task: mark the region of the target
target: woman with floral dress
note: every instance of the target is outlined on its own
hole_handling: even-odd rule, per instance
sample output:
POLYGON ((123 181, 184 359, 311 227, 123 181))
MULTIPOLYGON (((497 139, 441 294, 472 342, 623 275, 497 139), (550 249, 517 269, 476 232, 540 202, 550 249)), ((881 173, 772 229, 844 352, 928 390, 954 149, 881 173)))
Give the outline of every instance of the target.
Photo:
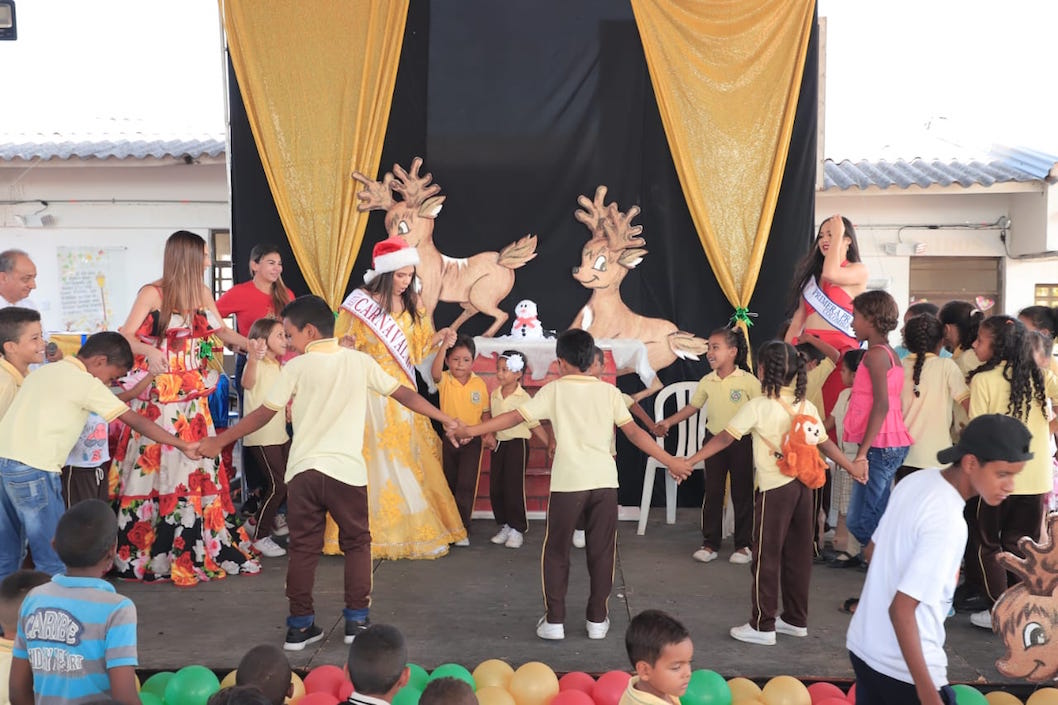
MULTIPOLYGON (((119 537, 115 567, 120 578, 143 581, 169 580, 184 587, 238 573, 256 573, 261 569, 243 529, 234 527, 229 517, 234 513, 226 472, 218 459, 190 460, 173 448, 155 443, 126 427, 121 432, 113 468, 117 478, 119 537)), ((161 279, 141 288, 122 331, 137 354, 134 373, 148 371, 156 376, 146 393, 130 403, 130 407, 184 440, 195 441, 215 434, 207 400, 219 377, 217 359, 222 353, 210 342, 214 335, 230 346, 247 349, 246 339, 223 324, 209 289, 203 284, 203 272, 210 263, 205 241, 196 234, 178 230, 167 239, 161 279)))

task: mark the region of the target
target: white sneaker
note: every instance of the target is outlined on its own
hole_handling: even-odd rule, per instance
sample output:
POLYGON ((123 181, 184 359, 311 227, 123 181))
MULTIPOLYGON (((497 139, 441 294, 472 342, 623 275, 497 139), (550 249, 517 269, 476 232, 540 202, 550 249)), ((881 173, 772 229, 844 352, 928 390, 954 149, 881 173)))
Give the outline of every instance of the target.
POLYGON ((729 562, 733 564, 740 564, 742 565, 752 563, 752 556, 750 550, 744 547, 735 551, 729 558, 729 562))
POLYGON ((731 628, 729 632, 730 636, 737 640, 748 643, 763 645, 774 645, 776 642, 775 632, 764 632, 754 629, 749 623, 740 626, 731 628))
POLYGON ((289 530, 287 522, 286 515, 282 514, 277 514, 274 519, 272 533, 277 536, 283 537, 289 535, 289 530))
POLYGON ((522 533, 513 528, 509 530, 509 535, 504 545, 508 548, 516 549, 521 547, 524 541, 524 537, 522 533))
POLYGON ((510 534, 511 528, 505 524, 490 540, 493 544, 500 545, 505 544, 510 534))
POLYGON ((564 639, 564 624, 554 624, 547 622, 546 616, 539 619, 536 629, 536 633, 539 638, 550 640, 560 640, 564 639))
POLYGON ((468 538, 464 538, 454 542, 453 545, 459 547, 469 547, 470 543, 468 538))
POLYGON ((993 629, 992 616, 990 610, 984 610, 970 614, 970 621, 973 625, 981 628, 991 630, 993 629))
POLYGON ((775 631, 780 634, 797 637, 806 637, 808 633, 807 627, 798 627, 785 622, 781 617, 777 617, 775 623, 775 631))
POLYGON ((603 639, 606 637, 610 627, 610 621, 608 617, 602 622, 598 622, 586 621, 587 634, 589 639, 603 639))
POLYGON ((573 547, 580 548, 584 548, 586 544, 585 530, 575 530, 573 535, 572 542, 573 547))
POLYGON ((692 554, 692 558, 695 560, 704 563, 708 563, 718 558, 718 552, 703 546, 692 554))
POLYGON ((283 548, 274 542, 270 536, 267 536, 254 542, 253 545, 255 549, 264 556, 272 558, 286 555, 287 551, 283 548))

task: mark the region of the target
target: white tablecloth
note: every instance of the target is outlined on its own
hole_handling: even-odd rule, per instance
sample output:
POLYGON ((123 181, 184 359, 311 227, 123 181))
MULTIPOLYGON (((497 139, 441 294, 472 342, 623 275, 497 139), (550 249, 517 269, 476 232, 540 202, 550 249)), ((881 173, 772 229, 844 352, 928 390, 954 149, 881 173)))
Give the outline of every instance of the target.
MULTIPOLYGON (((545 377, 551 364, 557 359, 555 351, 555 338, 530 340, 509 336, 492 338, 476 337, 475 342, 478 355, 491 356, 497 355, 509 349, 524 353, 530 366, 532 379, 539 381, 545 377)), ((649 387, 654 381, 657 373, 650 367, 646 348, 642 341, 635 339, 597 339, 595 344, 604 350, 610 350, 617 369, 634 369, 644 385, 649 387)))

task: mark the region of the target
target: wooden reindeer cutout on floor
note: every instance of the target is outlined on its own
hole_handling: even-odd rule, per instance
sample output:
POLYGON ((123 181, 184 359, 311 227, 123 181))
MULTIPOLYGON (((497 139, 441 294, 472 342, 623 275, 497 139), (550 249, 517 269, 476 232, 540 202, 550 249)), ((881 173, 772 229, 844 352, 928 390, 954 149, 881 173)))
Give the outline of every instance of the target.
MULTIPOLYGON (((585 329, 597 338, 628 338, 641 340, 647 348, 649 364, 656 371, 668 366, 678 358, 696 359, 707 351, 708 341, 678 329, 672 321, 635 314, 622 300, 620 286, 626 274, 640 263, 647 252, 641 226, 630 223, 640 212, 639 206, 632 206, 627 213, 620 212, 616 203, 604 204, 607 187, 599 185, 593 201, 582 195, 578 199, 581 209, 575 212, 576 219, 588 227, 592 237, 583 248, 581 265, 573 268, 573 277, 592 292, 590 299, 577 315, 570 327, 585 329)), ((661 383, 656 380, 648 392, 660 389, 661 383)), ((632 370, 618 370, 619 375, 632 370)))
POLYGON ((428 314, 432 317, 438 301, 458 303, 464 310, 450 326, 455 330, 478 312, 491 316, 495 321, 482 335, 492 338, 509 317, 498 305, 513 288, 515 271, 536 256, 536 235, 528 235, 508 245, 498 252, 482 252, 467 258, 454 258, 443 255, 435 246, 433 238, 434 220, 441 210, 445 197, 440 195, 440 185, 431 184, 432 174, 418 176, 423 160, 416 156, 408 172, 394 164, 393 172, 385 174, 381 182, 372 180, 357 171, 351 176, 366 187, 356 195, 360 200, 358 211, 386 210, 385 223, 389 236, 399 236, 418 250, 420 261, 417 272, 422 288, 420 295, 428 314), (401 194, 402 200, 395 200, 394 194, 401 194))
POLYGON ((1046 524, 1046 533, 1038 544, 1027 537, 1020 538, 1018 545, 1025 559, 1006 552, 999 554, 998 561, 1009 571, 1019 576, 1023 581, 1007 589, 995 604, 992 612, 993 628, 1004 640, 1007 650, 1006 656, 996 661, 996 667, 1004 676, 1038 682, 1058 680, 1058 543, 1058 513, 1051 513, 1046 524))

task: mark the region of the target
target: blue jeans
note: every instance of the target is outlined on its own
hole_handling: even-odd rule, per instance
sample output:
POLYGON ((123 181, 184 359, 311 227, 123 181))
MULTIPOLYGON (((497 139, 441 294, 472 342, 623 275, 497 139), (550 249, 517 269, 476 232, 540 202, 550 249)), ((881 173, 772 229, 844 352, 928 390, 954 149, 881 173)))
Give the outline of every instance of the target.
POLYGON ((896 471, 901 466, 910 448, 909 447, 870 448, 867 453, 868 466, 868 479, 867 484, 853 483, 846 523, 848 530, 862 546, 867 546, 887 505, 896 471))
POLYGON ((59 519, 66 510, 61 492, 61 473, 47 472, 7 458, 0 458, 0 577, 9 575, 19 569, 23 553, 23 538, 28 542, 36 568, 50 575, 65 573, 65 567, 53 548, 52 543, 59 519))

